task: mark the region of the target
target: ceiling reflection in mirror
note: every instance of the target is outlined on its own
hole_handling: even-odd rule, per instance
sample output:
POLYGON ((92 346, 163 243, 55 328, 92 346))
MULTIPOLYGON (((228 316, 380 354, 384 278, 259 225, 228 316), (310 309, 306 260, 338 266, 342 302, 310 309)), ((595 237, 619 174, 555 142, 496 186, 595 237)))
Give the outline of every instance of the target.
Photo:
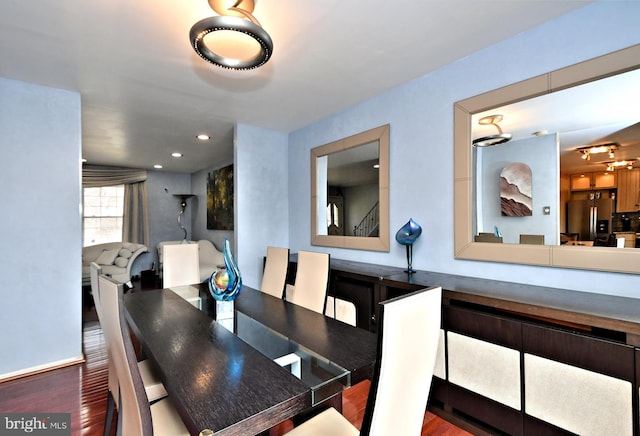
POLYGON ((475 189, 473 194, 474 214, 474 235, 490 233, 501 237, 504 243, 522 244, 521 235, 541 235, 545 245, 560 245, 571 241, 602 242, 610 235, 623 231, 640 232, 639 215, 628 210, 616 212, 616 181, 618 172, 633 170, 640 172, 640 70, 635 70, 477 113, 471 116, 471 139, 496 135, 496 127, 490 123, 481 124, 480 120, 501 114, 499 126, 505 134, 511 134, 511 140, 498 145, 486 147, 472 147, 475 189), (531 199, 532 207, 531 216, 504 216, 505 197, 514 198, 510 193, 505 194, 504 183, 508 185, 508 192, 518 192, 517 188, 500 178, 500 171, 512 162, 520 162, 530 166, 532 173, 531 199), (577 202, 595 199, 611 199, 610 211, 597 216, 592 227, 601 226, 593 233, 587 233, 576 220, 581 218, 575 210, 577 202), (571 178, 597 173, 614 181, 608 186, 571 190, 571 178))

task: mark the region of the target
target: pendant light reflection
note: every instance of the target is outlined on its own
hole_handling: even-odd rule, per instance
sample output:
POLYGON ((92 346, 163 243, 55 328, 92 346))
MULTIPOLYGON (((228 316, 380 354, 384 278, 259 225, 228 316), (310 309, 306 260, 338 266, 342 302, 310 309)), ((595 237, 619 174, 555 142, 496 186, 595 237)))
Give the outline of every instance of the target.
POLYGON ((209 4, 220 16, 209 17, 201 20, 194 24, 190 31, 189 37, 192 46, 198 55, 208 62, 224 68, 239 70, 247 70, 259 67, 267 62, 273 53, 273 43, 268 33, 263 29, 258 21, 252 14, 255 4, 254 0, 240 0, 228 6, 231 2, 223 0, 209 0, 209 4))
POLYGON ((495 115, 490 115, 482 118, 478 120, 478 124, 485 125, 491 125, 495 126, 498 131, 498 134, 490 135, 478 138, 472 141, 473 147, 486 147, 498 145, 509 141, 513 136, 509 133, 503 133, 502 128, 497 124, 504 119, 502 115, 497 114, 495 115))

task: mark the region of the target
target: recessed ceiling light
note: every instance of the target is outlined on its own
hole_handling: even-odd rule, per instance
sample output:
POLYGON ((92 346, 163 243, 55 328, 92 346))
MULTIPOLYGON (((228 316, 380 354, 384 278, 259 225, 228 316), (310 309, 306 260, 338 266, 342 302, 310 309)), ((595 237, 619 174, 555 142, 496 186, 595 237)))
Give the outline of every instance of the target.
POLYGON ((210 138, 210 136, 206 134, 199 134, 196 136, 198 140, 205 141, 209 140, 210 138))
POLYGON ((163 167, 163 166, 159 164, 155 164, 153 167, 156 169, 162 169, 163 167))
POLYGON ((183 154, 178 152, 175 152, 170 155, 173 157, 178 158, 183 156, 183 154))
POLYGON ((81 160, 82 163, 86 163, 87 161, 87 159, 83 158, 81 160))

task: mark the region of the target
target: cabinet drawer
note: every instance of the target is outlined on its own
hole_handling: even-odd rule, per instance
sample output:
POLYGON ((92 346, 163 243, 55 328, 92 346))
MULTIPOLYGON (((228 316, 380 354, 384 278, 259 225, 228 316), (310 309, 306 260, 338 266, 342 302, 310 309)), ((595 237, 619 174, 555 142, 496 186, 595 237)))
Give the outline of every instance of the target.
POLYGON ((524 353, 525 410, 526 414, 577 434, 598 436, 608 434, 621 436, 633 434, 633 415, 632 382, 616 378, 530 354, 524 353))
POLYGON ((445 330, 454 332, 514 349, 521 349, 522 340, 521 329, 521 323, 517 321, 490 314, 480 313, 476 311, 458 307, 446 306, 444 313, 444 326, 445 330))
MULTIPOLYGON (((578 434, 589 435, 611 434, 622 435, 632 435, 634 426, 633 397, 635 361, 633 348, 623 344, 545 327, 523 324, 525 407, 526 415, 578 434)), ((525 426, 533 421, 526 419, 525 426)))
POLYGON ((521 410, 521 374, 520 351, 452 332, 447 332, 448 368, 448 379, 452 383, 516 410, 521 410))
POLYGON ((522 433, 523 423, 522 419, 521 356, 521 323, 513 320, 464 308, 447 306, 444 312, 445 328, 447 336, 447 364, 449 387, 449 405, 455 412, 467 415, 503 432, 516 435, 522 433))
POLYGON ((522 328, 523 346, 523 352, 546 358, 628 381, 634 381, 634 347, 606 340, 535 325, 524 324, 522 328))

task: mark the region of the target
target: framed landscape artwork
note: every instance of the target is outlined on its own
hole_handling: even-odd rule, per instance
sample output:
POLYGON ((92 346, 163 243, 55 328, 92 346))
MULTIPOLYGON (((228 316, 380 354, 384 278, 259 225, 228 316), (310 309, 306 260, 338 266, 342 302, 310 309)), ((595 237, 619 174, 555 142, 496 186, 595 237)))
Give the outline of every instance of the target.
POLYGON ((530 167, 523 163, 512 163, 504 167, 500 175, 500 184, 501 216, 532 216, 532 173, 530 167))
POLYGON ((233 165, 228 166, 209 172, 207 179, 207 229, 214 230, 234 230, 234 210, 233 195, 234 191, 233 170, 233 165))

